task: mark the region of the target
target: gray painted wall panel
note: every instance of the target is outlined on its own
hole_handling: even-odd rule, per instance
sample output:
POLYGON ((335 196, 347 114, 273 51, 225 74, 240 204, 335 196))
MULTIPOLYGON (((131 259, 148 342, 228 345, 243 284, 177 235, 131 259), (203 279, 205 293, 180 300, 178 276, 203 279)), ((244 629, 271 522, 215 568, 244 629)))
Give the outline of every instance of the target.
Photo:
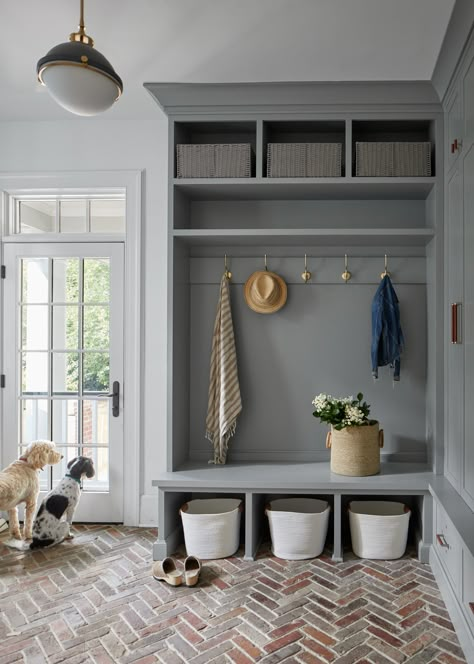
POLYGON ((190 207, 190 228, 196 229, 205 228, 234 228, 238 229, 257 228, 422 228, 426 226, 425 215, 425 201, 419 200, 372 200, 326 200, 308 201, 283 201, 231 201, 193 201, 190 207))
MULTIPOLYGON (((319 391, 344 396, 362 391, 372 406, 372 416, 380 420, 386 432, 386 453, 402 453, 405 458, 426 458, 425 397, 426 393, 426 289, 424 285, 398 285, 398 292, 407 347, 402 366, 402 381, 394 387, 387 369, 382 369, 378 383, 373 382, 370 363, 371 303, 377 285, 344 285, 297 285, 290 287, 287 305, 278 313, 266 316, 253 313, 244 302, 240 284, 231 287, 243 407, 236 435, 231 443, 229 460, 281 460, 326 459, 325 440, 327 428, 312 416, 312 399, 319 391)), ((204 460, 211 457, 210 446, 204 437, 211 339, 218 294, 218 284, 191 286, 191 342, 190 457, 204 460)))

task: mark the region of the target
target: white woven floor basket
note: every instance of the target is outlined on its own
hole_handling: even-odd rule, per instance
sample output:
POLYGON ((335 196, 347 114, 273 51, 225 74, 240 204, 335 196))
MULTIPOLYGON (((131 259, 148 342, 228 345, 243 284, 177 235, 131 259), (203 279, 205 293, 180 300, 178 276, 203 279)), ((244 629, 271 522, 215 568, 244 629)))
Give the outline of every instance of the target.
POLYGON ((309 498, 287 498, 271 501, 266 510, 269 522, 272 544, 272 552, 276 557, 291 560, 300 560, 318 557, 322 553, 327 535, 330 507, 326 501, 309 498))
POLYGON ((202 559, 213 559, 222 558, 233 555, 239 547, 239 540, 242 503, 241 499, 225 498, 218 498, 214 499, 200 499, 192 500, 184 504, 180 510, 183 526, 185 543, 187 555, 193 555, 202 559))
POLYGON ((397 559, 404 555, 406 548, 409 523, 411 512, 403 503, 387 501, 351 501, 349 508, 349 517, 353 551, 359 558, 378 559, 397 559))

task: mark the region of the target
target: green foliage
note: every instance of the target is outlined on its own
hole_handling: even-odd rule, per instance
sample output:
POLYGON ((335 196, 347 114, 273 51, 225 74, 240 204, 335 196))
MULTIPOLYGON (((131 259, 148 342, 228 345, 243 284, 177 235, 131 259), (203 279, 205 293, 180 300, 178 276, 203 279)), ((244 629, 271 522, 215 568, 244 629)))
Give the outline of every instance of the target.
MULTIPOLYGON (((86 351, 83 355, 83 392, 103 392, 109 390, 109 352, 86 352, 90 350, 109 350, 109 306, 91 305, 83 305, 83 346, 86 351)), ((109 298, 110 284, 109 261, 97 259, 84 259, 84 302, 90 303, 99 302, 107 302, 109 298)), ((77 301, 77 295, 79 291, 79 275, 76 261, 68 261, 66 272, 66 298, 68 302, 77 301)), ((68 347, 77 347, 78 341, 78 309, 74 307, 68 307, 66 317, 66 336, 68 347)), ((67 366, 67 391, 77 391, 79 369, 76 354, 70 353, 68 357, 67 366)))
POLYGON ((342 398, 335 398, 329 395, 321 394, 314 398, 312 403, 316 407, 312 415, 318 418, 323 422, 333 426, 334 429, 340 430, 348 426, 361 426, 375 423, 369 419, 370 407, 363 399, 363 394, 358 392, 356 400, 352 397, 342 398))

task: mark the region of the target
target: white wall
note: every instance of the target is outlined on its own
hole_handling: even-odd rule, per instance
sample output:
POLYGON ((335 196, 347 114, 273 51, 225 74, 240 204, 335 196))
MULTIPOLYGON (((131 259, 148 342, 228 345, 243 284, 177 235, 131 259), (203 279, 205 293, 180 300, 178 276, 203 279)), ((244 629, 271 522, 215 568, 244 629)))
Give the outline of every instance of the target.
POLYGON ((145 170, 145 181, 143 207, 145 212, 142 233, 142 276, 144 347, 145 358, 142 388, 144 420, 142 430, 141 463, 141 497, 140 522, 144 525, 157 523, 157 500, 151 482, 159 472, 166 469, 166 371, 166 276, 167 220, 167 120, 157 105, 155 121, 111 121, 105 118, 80 118, 57 122, 0 122, 0 173, 17 173, 107 170, 145 170))

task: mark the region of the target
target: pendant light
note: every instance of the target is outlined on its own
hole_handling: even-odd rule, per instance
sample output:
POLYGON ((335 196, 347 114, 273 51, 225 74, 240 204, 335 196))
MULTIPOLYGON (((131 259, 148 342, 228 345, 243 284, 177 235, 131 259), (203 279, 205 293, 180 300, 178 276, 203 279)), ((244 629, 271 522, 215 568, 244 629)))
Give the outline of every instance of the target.
POLYGON ((94 48, 94 43, 92 38, 86 34, 84 22, 84 0, 80 0, 80 20, 77 32, 71 33, 69 42, 62 43, 54 47, 42 58, 38 61, 37 68, 38 79, 46 88, 55 101, 61 106, 72 113, 83 116, 91 116, 103 112, 112 106, 122 93, 123 87, 122 81, 106 58, 94 48))

